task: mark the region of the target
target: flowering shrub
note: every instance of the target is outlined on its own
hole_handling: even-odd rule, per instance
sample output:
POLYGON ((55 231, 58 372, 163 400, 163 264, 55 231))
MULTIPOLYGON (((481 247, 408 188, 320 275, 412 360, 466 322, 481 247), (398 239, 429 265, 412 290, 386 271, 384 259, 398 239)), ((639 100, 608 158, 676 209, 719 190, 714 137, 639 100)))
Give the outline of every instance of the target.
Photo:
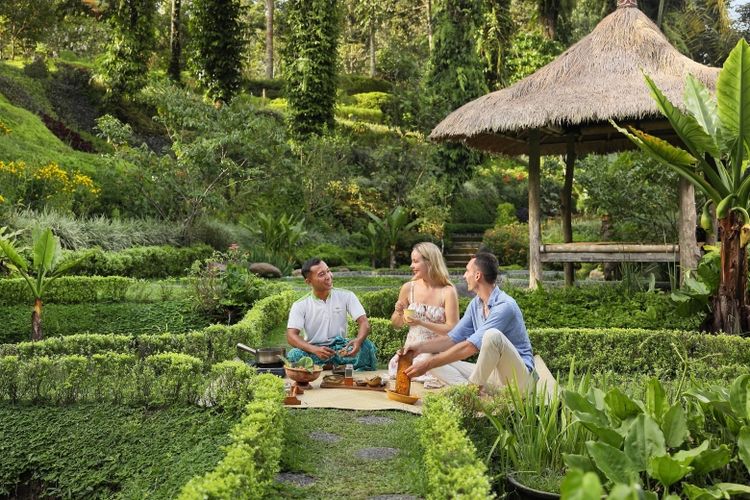
POLYGON ((47 208, 83 212, 95 201, 102 190, 88 176, 77 171, 68 171, 53 161, 41 166, 31 166, 22 161, 12 162, 6 162, 0 161, 0 185, 2 189, 0 193, 0 203, 11 205, 21 205, 34 209, 43 209, 47 208))

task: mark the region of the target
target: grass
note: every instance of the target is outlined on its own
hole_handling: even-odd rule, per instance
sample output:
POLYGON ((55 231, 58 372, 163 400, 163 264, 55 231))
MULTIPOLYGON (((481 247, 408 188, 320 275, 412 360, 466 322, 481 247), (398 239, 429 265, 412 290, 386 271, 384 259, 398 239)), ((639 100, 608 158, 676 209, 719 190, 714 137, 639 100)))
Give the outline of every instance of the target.
POLYGON ((49 131, 38 116, 24 109, 13 105, 0 93, 0 115, 4 124, 11 129, 10 134, 0 136, 0 161, 23 161, 31 165, 41 165, 53 161, 64 167, 78 169, 86 173, 94 172, 102 165, 99 155, 79 152, 75 151, 62 142, 49 131))
POLYGON ((282 471, 305 473, 315 478, 315 483, 305 488, 279 484, 275 497, 282 498, 329 499, 334 498, 362 499, 378 495, 399 494, 424 495, 425 483, 421 457, 422 451, 414 428, 417 416, 400 412, 364 412, 316 409, 290 410, 285 439, 286 445, 282 455, 282 471), (355 454, 358 449, 367 447, 389 447, 401 450, 395 458, 388 460, 367 460, 358 458, 355 454), (339 442, 331 444, 314 440, 308 436, 313 431, 332 433, 342 438, 339 442), (386 416, 394 421, 389 424, 365 425, 356 419, 368 415, 386 416))

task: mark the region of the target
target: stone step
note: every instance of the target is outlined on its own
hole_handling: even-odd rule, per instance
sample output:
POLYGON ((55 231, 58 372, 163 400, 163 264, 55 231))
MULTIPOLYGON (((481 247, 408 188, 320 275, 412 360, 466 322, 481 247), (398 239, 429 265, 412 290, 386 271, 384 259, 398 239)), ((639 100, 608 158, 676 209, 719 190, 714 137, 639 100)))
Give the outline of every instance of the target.
POLYGON ((483 233, 455 233, 450 236, 450 240, 453 242, 466 241, 481 241, 483 238, 483 233))
POLYGON ((466 248, 472 248, 477 249, 481 246, 482 242, 480 241, 463 241, 459 242, 455 242, 451 245, 451 249, 466 248))

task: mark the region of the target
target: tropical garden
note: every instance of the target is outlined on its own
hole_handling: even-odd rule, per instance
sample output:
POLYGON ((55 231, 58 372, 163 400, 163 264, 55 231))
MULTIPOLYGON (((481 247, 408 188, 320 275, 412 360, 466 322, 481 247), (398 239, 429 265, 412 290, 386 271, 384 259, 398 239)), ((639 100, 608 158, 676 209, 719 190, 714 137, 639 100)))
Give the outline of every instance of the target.
MULTIPOLYGON (((695 270, 680 269, 673 263, 577 263, 577 286, 563 287, 563 264, 547 264, 541 286, 529 291, 529 157, 493 155, 454 143, 434 144, 427 135, 447 114, 474 98, 516 83, 560 56, 617 8, 613 0, 284 0, 7 0, 0 3, 0 486, 2 498, 484 498, 547 493, 568 498, 722 498, 750 496, 750 297, 748 290, 750 108, 750 5, 730 0, 646 0, 638 5, 683 55, 720 70, 715 92, 687 75, 683 101, 671 101, 647 73, 642 83, 680 140, 671 144, 636 126, 614 122, 633 147, 617 154, 580 156, 569 182, 563 156, 543 156, 540 200, 544 243, 567 242, 561 212, 572 210, 573 241, 660 244, 677 242, 680 178, 695 186, 696 237, 702 253, 695 270), (249 366, 235 345, 286 346, 285 327, 290 305, 308 291, 297 269, 311 256, 321 257, 333 269, 335 285, 356 292, 366 310, 382 367, 403 343, 407 332, 389 324, 400 286, 409 278, 410 249, 423 240, 442 247, 457 286, 470 253, 482 247, 499 256, 502 287, 519 302, 534 347, 558 382, 523 394, 513 387, 490 399, 469 388, 449 388, 424 399, 422 416, 400 412, 286 408, 284 381, 249 366), (374 460, 362 449, 388 454, 374 460), (571 208, 560 194, 572 190, 571 208)), ((461 294, 461 312, 471 298, 461 294)))

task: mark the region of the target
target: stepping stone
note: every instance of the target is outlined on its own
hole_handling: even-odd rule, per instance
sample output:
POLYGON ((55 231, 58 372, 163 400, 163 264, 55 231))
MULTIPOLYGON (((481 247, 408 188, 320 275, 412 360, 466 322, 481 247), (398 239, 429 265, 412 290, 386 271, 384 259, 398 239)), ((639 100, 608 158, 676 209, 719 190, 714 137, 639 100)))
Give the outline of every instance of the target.
POLYGON ((359 423, 370 425, 381 425, 390 424, 394 422, 393 418, 371 415, 360 417, 356 419, 359 423))
POLYGON ((276 475, 276 481, 279 482, 299 487, 304 487, 309 486, 315 483, 315 478, 306 474, 302 473, 286 472, 281 472, 276 475))
POLYGON ((357 457, 362 458, 368 460, 388 460, 393 458, 398 454, 400 450, 395 448, 381 447, 374 447, 372 448, 363 448, 359 450, 355 453, 357 457))
POLYGON ((322 431, 314 431, 309 434, 310 438, 316 441, 328 443, 335 443, 339 442, 342 438, 338 435, 322 431))

